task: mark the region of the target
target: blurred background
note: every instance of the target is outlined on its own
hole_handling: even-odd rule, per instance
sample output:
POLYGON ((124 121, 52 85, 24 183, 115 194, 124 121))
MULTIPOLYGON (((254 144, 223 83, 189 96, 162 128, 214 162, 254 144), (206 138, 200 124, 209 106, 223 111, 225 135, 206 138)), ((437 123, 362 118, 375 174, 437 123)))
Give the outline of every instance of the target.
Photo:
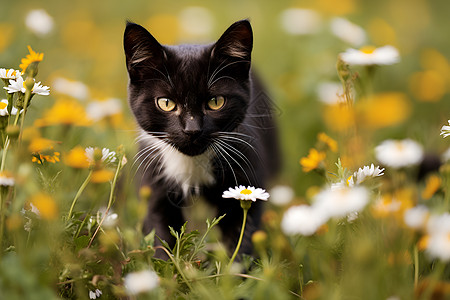
MULTIPOLYGON (((338 54, 348 49, 371 45, 378 47, 391 44, 400 50, 401 63, 376 69, 374 77, 374 92, 400 92, 406 100, 407 107, 399 113, 406 115, 400 121, 375 128, 371 143, 375 145, 384 139, 411 137, 422 143, 426 150, 441 154, 449 144, 439 136, 439 129, 449 119, 450 41, 448 37, 450 2, 445 0, 388 0, 372 1, 368 0, 252 1, 200 1, 146 0, 126 1, 96 0, 61 1, 51 0, 29 1, 2 1, 0 12, 0 67, 18 68, 21 58, 28 54, 27 45, 44 55, 38 77, 44 85, 51 86, 51 97, 37 99, 30 108, 30 114, 40 115, 57 101, 67 99, 78 102, 94 125, 86 129, 73 143, 88 146, 93 140, 98 145, 115 147, 119 144, 133 145, 135 123, 129 112, 126 99, 127 76, 122 45, 123 32, 127 19, 145 26, 162 44, 195 43, 207 43, 215 41, 230 24, 239 19, 250 18, 254 31, 253 67, 263 79, 276 108, 279 120, 285 167, 279 181, 294 187, 300 195, 321 179, 319 175, 304 174, 298 162, 316 142, 317 133, 324 131, 335 139, 333 124, 323 118, 324 108, 338 101, 339 81, 335 67, 338 54), (115 140, 97 133, 107 129, 102 111, 109 110, 112 117, 107 120, 116 130, 115 140)), ((382 114, 382 110, 373 114, 382 114)))

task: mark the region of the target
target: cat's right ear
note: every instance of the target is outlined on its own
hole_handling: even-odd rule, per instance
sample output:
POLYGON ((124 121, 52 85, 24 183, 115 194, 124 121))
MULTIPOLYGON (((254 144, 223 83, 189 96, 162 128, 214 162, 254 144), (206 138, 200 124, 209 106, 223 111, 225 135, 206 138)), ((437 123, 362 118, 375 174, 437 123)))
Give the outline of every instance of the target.
POLYGON ((163 63, 165 55, 163 48, 159 42, 143 27, 137 24, 128 21, 126 27, 124 34, 124 48, 126 60, 126 64, 131 80, 138 80, 142 79, 143 71, 147 68, 156 68, 163 63))

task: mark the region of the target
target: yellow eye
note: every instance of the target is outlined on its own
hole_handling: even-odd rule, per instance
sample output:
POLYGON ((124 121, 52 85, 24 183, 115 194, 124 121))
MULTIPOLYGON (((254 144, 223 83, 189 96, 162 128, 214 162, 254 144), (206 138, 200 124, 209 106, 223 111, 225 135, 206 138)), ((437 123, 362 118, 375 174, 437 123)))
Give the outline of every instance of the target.
POLYGON ((217 96, 210 99, 207 104, 210 109, 214 110, 218 110, 222 108, 224 106, 225 102, 225 98, 222 96, 217 96))
POLYGON ((157 102, 158 107, 164 111, 168 112, 174 110, 176 106, 175 102, 167 98, 159 98, 158 97, 157 102))

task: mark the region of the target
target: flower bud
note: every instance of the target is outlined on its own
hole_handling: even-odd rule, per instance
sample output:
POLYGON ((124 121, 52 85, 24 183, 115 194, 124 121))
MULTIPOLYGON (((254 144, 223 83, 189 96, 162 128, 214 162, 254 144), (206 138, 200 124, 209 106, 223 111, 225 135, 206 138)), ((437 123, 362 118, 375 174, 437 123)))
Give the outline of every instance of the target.
POLYGON ((24 83, 25 87, 28 91, 32 91, 32 90, 34 86, 35 81, 34 80, 32 77, 27 77, 27 78, 24 83))
POLYGON ((6 134, 11 138, 9 139, 13 140, 17 139, 20 133, 20 127, 17 125, 8 125, 6 128, 6 134))
POLYGON ((37 75, 38 71, 38 67, 39 61, 35 61, 31 63, 30 63, 27 68, 26 67, 25 73, 28 77, 29 78, 35 78, 37 75))
POLYGON ((256 249, 261 252, 262 251, 263 251, 266 245, 268 236, 267 237, 267 233, 261 230, 259 230, 254 232, 251 238, 253 244, 255 248, 256 249))

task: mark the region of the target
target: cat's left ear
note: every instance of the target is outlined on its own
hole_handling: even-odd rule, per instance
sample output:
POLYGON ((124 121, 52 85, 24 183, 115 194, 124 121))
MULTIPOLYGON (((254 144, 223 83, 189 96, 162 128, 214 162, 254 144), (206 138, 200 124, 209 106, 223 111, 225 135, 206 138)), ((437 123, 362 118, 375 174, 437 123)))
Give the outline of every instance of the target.
POLYGON ((156 68, 162 65, 165 57, 165 53, 161 44, 143 27, 135 23, 127 22, 127 24, 124 35, 124 48, 127 67, 131 80, 138 80, 143 74, 142 70, 146 69, 147 67, 156 68))
POLYGON ((216 57, 230 58, 240 60, 247 60, 250 64, 251 57, 251 53, 253 45, 253 35, 252 28, 248 20, 242 20, 236 22, 229 27, 223 34, 219 39, 214 46, 213 50, 212 55, 216 57))

